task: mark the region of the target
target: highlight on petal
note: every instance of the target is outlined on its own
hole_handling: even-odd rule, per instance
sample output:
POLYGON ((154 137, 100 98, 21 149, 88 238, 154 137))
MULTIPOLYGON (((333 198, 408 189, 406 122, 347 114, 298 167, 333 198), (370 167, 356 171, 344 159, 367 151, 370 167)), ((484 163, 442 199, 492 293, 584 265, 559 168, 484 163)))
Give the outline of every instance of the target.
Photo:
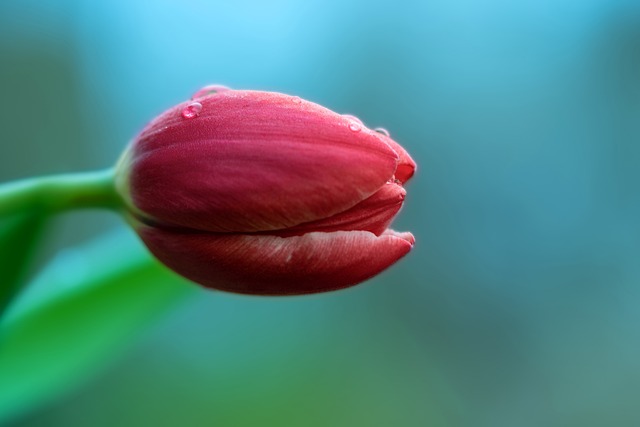
POLYGON ((202 107, 197 118, 187 120, 181 117, 183 103, 167 111, 145 128, 134 144, 128 179, 134 207, 164 224, 215 232, 250 232, 282 229, 332 216, 349 209, 373 194, 397 173, 398 157, 397 150, 370 132, 351 130, 342 116, 316 104, 275 93, 230 90, 200 99, 202 107))
POLYGON ((357 284, 379 273, 407 254, 415 243, 411 233, 386 232, 379 236, 367 231, 312 232, 299 236, 283 237, 268 235, 243 234, 235 235, 191 233, 183 233, 142 226, 137 230, 147 246, 156 257, 175 272, 206 287, 238 293, 266 295, 289 295, 313 293, 340 289, 357 284))

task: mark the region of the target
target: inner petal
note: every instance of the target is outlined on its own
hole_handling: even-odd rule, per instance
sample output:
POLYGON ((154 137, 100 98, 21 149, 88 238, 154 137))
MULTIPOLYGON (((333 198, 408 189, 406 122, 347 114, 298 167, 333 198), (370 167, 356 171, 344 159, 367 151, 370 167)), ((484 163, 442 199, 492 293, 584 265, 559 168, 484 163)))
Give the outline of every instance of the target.
POLYGON ((283 237, 294 236, 316 231, 325 232, 358 230, 369 231, 377 235, 383 234, 401 208, 406 195, 406 189, 394 182, 388 182, 375 193, 352 208, 338 214, 322 219, 301 224, 287 229, 264 233, 283 237))

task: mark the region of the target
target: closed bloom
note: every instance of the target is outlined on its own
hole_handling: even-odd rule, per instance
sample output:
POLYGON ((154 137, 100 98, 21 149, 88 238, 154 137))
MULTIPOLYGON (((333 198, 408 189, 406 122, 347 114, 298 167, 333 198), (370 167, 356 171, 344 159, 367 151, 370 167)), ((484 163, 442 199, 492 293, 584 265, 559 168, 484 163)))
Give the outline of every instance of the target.
POLYGON ((126 202, 137 232, 151 252, 163 263, 178 273, 206 287, 241 293, 274 295, 322 292, 351 286, 374 276, 408 253, 415 241, 411 233, 398 233, 387 228, 402 206, 406 194, 403 184, 414 174, 415 164, 406 151, 384 132, 370 130, 352 116, 342 116, 316 104, 278 93, 221 89, 199 91, 192 100, 171 108, 149 123, 127 149, 118 167, 118 189, 126 202))

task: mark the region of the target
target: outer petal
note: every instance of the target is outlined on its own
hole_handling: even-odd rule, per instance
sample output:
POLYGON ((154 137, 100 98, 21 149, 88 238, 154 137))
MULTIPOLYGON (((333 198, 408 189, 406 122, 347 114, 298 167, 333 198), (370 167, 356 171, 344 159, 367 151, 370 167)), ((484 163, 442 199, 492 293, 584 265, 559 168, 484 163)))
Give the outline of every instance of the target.
POLYGON ((370 131, 349 128, 352 121, 318 105, 282 94, 250 91, 225 91, 198 100, 203 106, 198 117, 186 120, 181 114, 184 104, 168 110, 147 126, 134 143, 128 163, 131 198, 136 208, 163 224, 217 232, 249 232, 281 229, 331 216, 350 208, 371 195, 393 177, 399 157, 390 146, 370 131))
POLYGON ((281 236, 301 235, 309 232, 320 231, 325 232, 358 230, 369 231, 377 235, 383 234, 401 208, 406 194, 405 188, 395 183, 389 182, 371 196, 350 209, 328 218, 303 224, 281 231, 269 232, 281 236))
POLYGON ((366 231, 346 231, 327 233, 309 233, 301 236, 285 237, 262 235, 236 235, 182 234, 144 226, 139 232, 144 242, 155 256, 167 266, 183 276, 206 287, 239 293, 269 295, 304 294, 334 290, 357 284, 381 272, 409 252, 415 242, 411 233, 399 233, 391 232, 378 236, 366 231))

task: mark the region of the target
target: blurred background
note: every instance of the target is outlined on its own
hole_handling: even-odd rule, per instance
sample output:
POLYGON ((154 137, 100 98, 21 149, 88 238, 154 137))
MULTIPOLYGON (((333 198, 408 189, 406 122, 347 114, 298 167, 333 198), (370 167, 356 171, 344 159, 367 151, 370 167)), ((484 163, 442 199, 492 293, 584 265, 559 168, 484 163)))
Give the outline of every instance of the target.
MULTIPOLYGON (((31 399, 5 421, 12 426, 490 426, 640 426, 640 104, 640 4, 635 0, 418 1, 246 0, 227 2, 28 0, 0 3, 0 182, 35 175, 96 169, 112 166, 124 146, 152 117, 210 83, 295 94, 343 113, 357 114, 369 127, 383 126, 412 154, 419 166, 395 229, 412 231, 417 237, 416 249, 392 269, 362 285, 335 293, 291 298, 259 298, 193 290, 189 296, 167 309, 117 352, 74 380, 63 381, 45 398, 31 399)), ((105 238, 116 251, 122 243, 141 250, 120 219, 109 213, 81 212, 55 219, 35 267, 41 267, 54 257, 66 256, 68 273, 76 271, 69 250, 105 238)))

